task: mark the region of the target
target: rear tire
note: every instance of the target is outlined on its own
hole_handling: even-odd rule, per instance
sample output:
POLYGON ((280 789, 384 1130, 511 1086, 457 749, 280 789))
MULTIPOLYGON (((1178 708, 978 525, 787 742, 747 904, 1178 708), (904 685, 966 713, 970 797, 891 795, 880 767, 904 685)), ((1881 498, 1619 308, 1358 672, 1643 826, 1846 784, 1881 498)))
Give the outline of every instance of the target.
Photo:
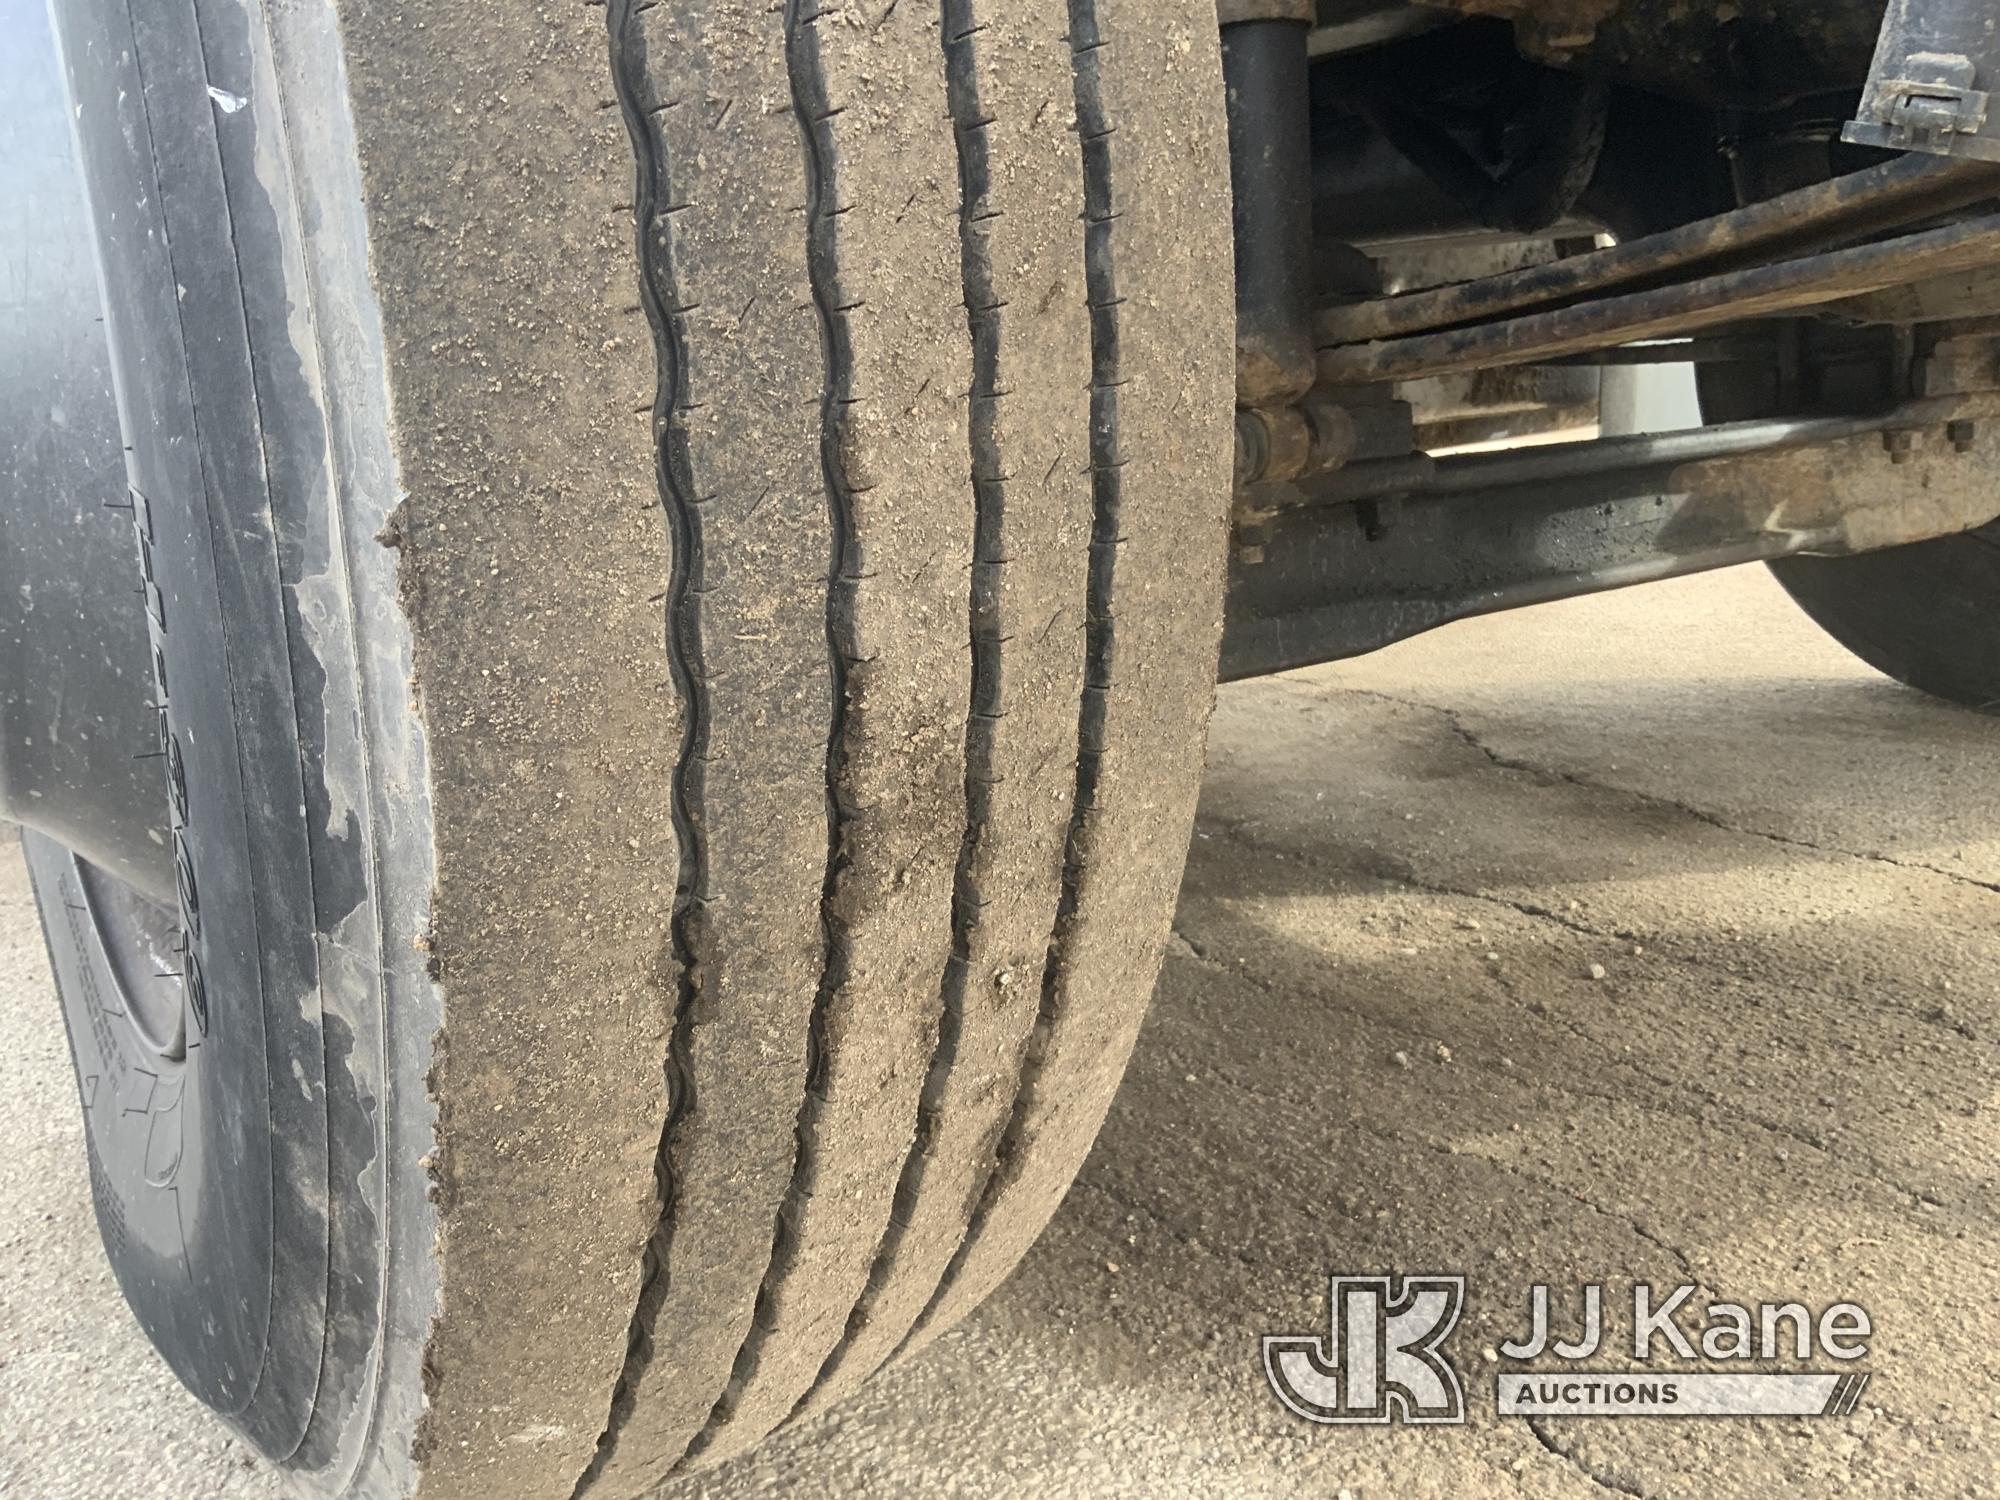
POLYGON ((1987 713, 2000 712, 2000 525, 1979 531, 1847 559, 1794 558, 1772 564, 1773 572, 1792 598, 1839 643, 1878 671, 1937 697, 1987 713))
MULTIPOLYGON (((165 0, 156 8, 80 0, 58 8, 92 197, 147 580, 163 577, 155 634, 186 879, 208 921, 180 913, 204 995, 188 1077, 221 1127, 194 1220, 122 1105, 84 1083, 99 1214, 121 1283, 182 1378, 322 1494, 621 1498, 744 1448, 952 1324, 1003 1278, 1053 1211, 1095 1137, 1134 1041, 1163 948, 1190 833, 1219 639, 1232 445, 1233 313, 1227 159, 1215 10, 1200 0, 964 0, 852 8, 730 0, 433 11, 420 31, 380 0, 165 0), (116 1231, 137 1207, 185 1233, 166 1257, 116 1231), (214 1274, 168 1274, 234 1236, 214 1274)), ((83 1082, 102 1039, 102 937, 70 922, 67 854, 45 847, 35 868, 83 1082)))

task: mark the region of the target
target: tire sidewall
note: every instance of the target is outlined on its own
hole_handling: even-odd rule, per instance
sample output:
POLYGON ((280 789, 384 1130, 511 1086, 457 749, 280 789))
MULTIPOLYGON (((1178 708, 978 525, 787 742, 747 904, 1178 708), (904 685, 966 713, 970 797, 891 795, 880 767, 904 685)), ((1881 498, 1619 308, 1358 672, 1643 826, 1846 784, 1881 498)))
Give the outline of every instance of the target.
MULTIPOLYGON (((320 1490, 408 1488, 409 1441, 421 1403, 418 1343, 436 1289, 422 1195, 429 1115, 420 1073, 436 1011, 416 943, 425 905, 410 899, 400 940, 384 926, 384 887, 424 889, 429 823, 419 736, 371 745, 385 682, 408 714, 406 649, 378 598, 393 591, 393 554, 373 545, 392 475, 376 338, 348 333, 332 361, 314 311, 313 257, 366 288, 350 144, 340 157, 339 107, 318 108, 304 139, 292 138, 277 74, 287 61, 339 76, 330 6, 288 12, 285 58, 261 9, 236 0, 177 0, 141 10, 102 0, 76 0, 56 13, 101 277, 133 510, 133 586, 145 593, 158 719, 149 728, 171 810, 188 1052, 178 1063, 150 1062, 117 1014, 115 965, 79 911, 77 868, 64 850, 34 842, 30 855, 82 1090, 98 1217, 114 1270, 139 1322, 183 1381, 273 1459, 309 1473, 320 1490), (298 179, 332 154, 331 194, 354 198, 351 211, 300 207, 298 179), (357 452, 373 485, 368 506, 344 505, 357 452), (410 996, 400 1049, 386 1022, 395 985, 410 996), (392 1216, 404 1240, 400 1276, 390 1283, 392 1216), (383 1334, 401 1322, 417 1332, 391 1349, 383 1334), (354 562, 357 534, 382 557, 354 562)), ((334 316, 359 320, 369 305, 348 294, 334 316)))

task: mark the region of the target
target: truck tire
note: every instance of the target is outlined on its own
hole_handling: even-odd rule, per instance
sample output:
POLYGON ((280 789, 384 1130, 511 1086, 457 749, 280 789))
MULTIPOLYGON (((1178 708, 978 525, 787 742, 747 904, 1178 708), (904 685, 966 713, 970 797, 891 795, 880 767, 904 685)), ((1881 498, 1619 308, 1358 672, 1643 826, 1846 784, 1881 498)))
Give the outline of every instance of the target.
POLYGON ((150 641, 177 899, 155 906, 43 839, 30 856, 76 1058, 98 1215, 111 1261, 140 1322, 185 1383, 316 1494, 626 1498, 747 1447, 949 1326, 1003 1279, 1059 1202, 1108 1110, 1158 969, 1190 832, 1218 651, 1232 454, 1233 310, 1226 140, 1215 11, 1205 0, 666 0, 427 9, 375 0, 73 0, 55 9, 101 267, 150 641))
POLYGON ((1809 616, 1854 655, 1884 674, 1936 697, 1987 713, 2000 712, 2000 525, 1978 531, 1844 559, 1794 558, 1771 564, 1778 581, 1809 616))

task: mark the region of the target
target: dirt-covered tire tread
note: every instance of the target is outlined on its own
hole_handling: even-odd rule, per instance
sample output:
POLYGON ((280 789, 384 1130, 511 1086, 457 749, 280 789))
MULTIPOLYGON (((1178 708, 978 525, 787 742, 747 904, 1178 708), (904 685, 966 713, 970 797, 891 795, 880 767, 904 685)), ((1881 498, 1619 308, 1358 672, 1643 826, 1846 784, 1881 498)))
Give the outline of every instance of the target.
POLYGON ((1081 164, 1071 127, 1072 75, 1065 0, 946 0, 941 13, 949 102, 960 164, 963 297, 973 352, 970 467, 978 518, 970 603, 974 677, 966 772, 968 819, 956 877, 953 954, 944 975, 939 1033, 891 1218, 868 1284, 805 1400, 810 1409, 847 1392, 891 1355, 920 1316, 964 1237, 1018 1088, 1046 950, 1060 897, 1068 812, 1075 797, 1079 708, 1086 670, 1089 542, 1093 526, 1088 430, 1091 339, 1083 245, 1081 164))
POLYGON ((639 164, 635 212, 645 308, 655 338, 659 378, 654 421, 661 495, 675 541, 665 646, 687 719, 672 789, 682 852, 672 942, 679 981, 666 1064, 669 1107, 656 1166, 661 1206, 609 1420, 578 1492, 639 1493, 678 1462, 724 1388, 753 1314, 760 1272, 793 1168, 792 1136, 806 1082, 810 1018, 831 942, 820 911, 836 817, 828 796, 828 735, 840 682, 828 635, 827 578, 839 528, 818 461, 822 409, 821 343, 806 264, 806 187, 789 118, 751 105, 786 87, 783 59, 766 48, 708 46, 712 36, 755 36, 770 7, 741 1, 691 6, 616 1, 607 8, 612 71, 639 164))
POLYGON ((668 644, 689 727, 674 787, 683 858, 673 946, 680 970, 658 1172, 662 1211, 609 1420, 580 1496, 639 1494, 673 1471, 740 1453, 784 1419, 849 1390, 921 1328, 943 1327, 1020 1256, 1082 1160, 1135 1035, 1185 849, 1219 622, 1228 366, 1227 205, 1194 167, 1221 159, 1212 20, 1197 3, 1123 8, 1113 0, 943 0, 940 6, 616 0, 607 8, 613 69, 640 163, 640 254, 658 352, 661 491, 677 546, 668 644), (1121 189, 1103 77, 1123 109, 1153 112, 1121 189), (1145 295, 1136 321, 1113 269, 1121 236, 1143 241, 1125 275, 1145 295), (815 472, 766 473, 776 454, 815 453, 815 472), (1143 496, 1145 533, 1135 538, 1122 497, 1143 496))
POLYGON ((669 641, 690 724, 676 787, 685 863, 674 945, 683 970, 659 1169, 663 1212, 610 1421, 579 1494, 636 1494, 678 1468, 738 1453, 792 1413, 843 1392, 922 1330, 950 1322, 1019 1258, 1081 1162, 1134 1038, 1184 853, 1219 619, 1226 361, 1209 348, 1227 328, 1226 251, 1200 225, 1228 217, 1177 173, 1220 147, 1211 71, 1161 63, 1215 42, 1196 4, 1149 11, 1107 0, 860 7, 808 1, 664 7, 615 0, 608 10, 614 66, 641 163, 641 253, 659 351, 662 490, 678 544, 669 641), (732 580, 768 581, 781 552, 779 586, 799 604, 820 572, 824 640, 740 650, 732 580), (743 455, 782 447, 808 410, 820 424, 817 486, 790 474, 780 496, 743 455), (748 367, 730 340, 768 316, 798 356, 801 314, 817 315, 818 357, 748 367), (809 769, 821 776, 824 827, 754 825, 800 797, 809 769), (773 270, 722 250, 775 229, 790 298, 769 298, 773 270), (789 713, 778 736, 755 695, 778 679, 820 713, 789 713), (773 96, 781 61, 797 140, 739 102, 773 96), (1131 149, 1119 144, 1116 110, 1158 111, 1131 149), (715 306, 736 311, 734 332, 702 317, 715 306), (1132 526, 1126 495, 1143 496, 1145 526, 1132 526), (738 218, 747 196, 777 221, 738 218), (766 434, 753 384, 779 426, 766 434))
POLYGON ((1144 1015, 1130 997, 1131 975, 1157 972, 1191 828, 1219 638, 1226 515, 1212 500, 1228 484, 1217 463, 1228 447, 1231 311, 1216 268, 1230 265, 1226 181, 1190 174, 1189 165, 1227 151, 1215 88, 1217 34, 1202 5, 1160 6, 1137 0, 1069 0, 1085 190, 1086 259, 1094 348, 1091 418, 1095 521, 1091 549, 1088 675, 1080 722, 1077 795, 1070 823, 1062 899, 1019 1094, 964 1242, 905 1350, 949 1327, 998 1286, 1056 1207, 1100 1129, 1144 1015))

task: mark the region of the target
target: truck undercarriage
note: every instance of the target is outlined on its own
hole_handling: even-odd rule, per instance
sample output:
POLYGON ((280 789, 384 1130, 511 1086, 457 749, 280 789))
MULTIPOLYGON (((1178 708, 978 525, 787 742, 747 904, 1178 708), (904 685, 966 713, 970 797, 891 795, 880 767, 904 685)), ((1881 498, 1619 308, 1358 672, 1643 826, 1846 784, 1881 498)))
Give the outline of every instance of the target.
POLYGON ((1989 452, 2000 219, 1985 216, 2000 183, 1983 86, 1992 80, 1991 30, 1972 5, 1903 5, 1839 4, 1684 5, 1635 0, 1540 5, 1477 0, 1454 6, 1323 4, 1313 26, 1298 5, 1246 3, 1225 9, 1239 236, 1239 492, 1225 677, 1248 677, 1359 653, 1466 615, 1745 561, 1859 553, 1965 532, 2000 515, 1989 452), (1593 425, 1600 381, 1638 365, 1695 364, 1713 417, 1748 416, 1668 438, 1595 438, 1497 453, 1436 455, 1593 425))

